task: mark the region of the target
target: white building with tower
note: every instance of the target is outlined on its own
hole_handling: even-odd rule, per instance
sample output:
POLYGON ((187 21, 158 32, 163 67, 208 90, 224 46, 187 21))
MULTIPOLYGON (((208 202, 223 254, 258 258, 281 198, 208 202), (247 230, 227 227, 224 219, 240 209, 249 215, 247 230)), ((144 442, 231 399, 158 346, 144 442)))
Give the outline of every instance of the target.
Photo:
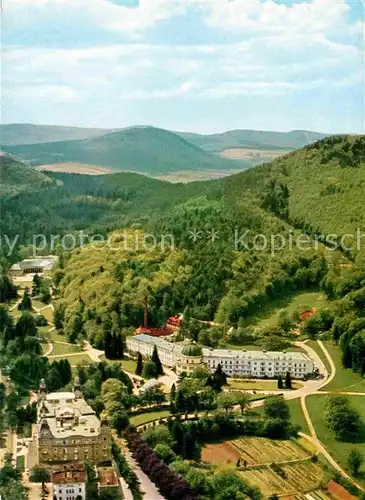
POLYGON ((211 372, 215 371, 219 364, 227 375, 234 377, 259 378, 274 378, 280 375, 284 377, 288 371, 294 379, 302 379, 312 375, 316 369, 314 362, 307 354, 300 352, 287 351, 283 352, 275 351, 255 351, 201 348, 197 343, 189 341, 182 343, 174 343, 164 339, 153 337, 145 334, 141 334, 133 337, 127 337, 127 347, 130 352, 135 354, 139 352, 145 357, 151 357, 155 344, 162 364, 175 369, 177 373, 185 372, 190 373, 200 366, 207 366, 211 372))

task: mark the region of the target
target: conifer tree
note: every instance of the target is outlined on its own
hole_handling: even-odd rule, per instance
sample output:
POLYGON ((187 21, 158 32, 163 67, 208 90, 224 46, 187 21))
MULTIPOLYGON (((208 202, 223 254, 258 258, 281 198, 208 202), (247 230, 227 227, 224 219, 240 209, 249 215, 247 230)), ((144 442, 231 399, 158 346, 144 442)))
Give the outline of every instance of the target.
POLYGON ((32 303, 30 295, 28 290, 25 290, 24 295, 21 302, 20 302, 18 306, 18 310, 31 310, 32 308, 32 303))
POLYGON ((164 374, 163 368, 159 357, 156 345, 154 345, 154 349, 152 354, 151 361, 155 363, 158 377, 159 376, 164 374))
POLYGON ((38 295, 42 282, 42 281, 39 275, 37 274, 35 274, 32 281, 32 295, 33 297, 38 295))
POLYGON ((283 380, 281 375, 280 374, 278 378, 277 385, 278 389, 283 389, 284 387, 283 380))
POLYGON ((136 375, 141 376, 142 376, 143 370, 143 361, 141 353, 139 351, 137 359, 137 364, 135 372, 136 375))
POLYGON ((176 393, 176 387, 174 383, 173 383, 171 387, 170 394, 170 401, 175 401, 176 393))
POLYGON ((292 380, 290 372, 289 371, 286 373, 285 382, 285 388, 288 389, 292 389, 292 380))
POLYGON ((361 375, 364 377, 365 375, 365 356, 362 360, 360 370, 361 375))
POLYGON ((107 359, 113 359, 113 338, 110 332, 108 331, 105 336, 104 341, 104 349, 105 355, 107 359))

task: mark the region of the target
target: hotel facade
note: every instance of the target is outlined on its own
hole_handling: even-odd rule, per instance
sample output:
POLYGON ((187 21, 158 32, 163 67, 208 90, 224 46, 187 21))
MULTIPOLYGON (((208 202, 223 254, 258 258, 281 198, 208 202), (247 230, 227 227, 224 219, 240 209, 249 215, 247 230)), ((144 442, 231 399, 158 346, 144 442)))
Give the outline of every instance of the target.
POLYGON ((202 348, 193 342, 173 343, 161 338, 157 338, 143 334, 132 337, 127 337, 127 348, 133 355, 139 352, 145 357, 150 357, 156 344, 161 363, 171 368, 175 368, 178 374, 184 371, 188 373, 195 370, 199 366, 206 366, 213 373, 220 364, 224 372, 231 377, 260 378, 274 378, 280 375, 285 376, 289 371, 294 379, 302 379, 312 375, 315 371, 316 367, 312 359, 305 354, 300 352, 254 351, 202 348))
POLYGON ((111 446, 111 431, 106 421, 100 421, 92 408, 87 404, 82 395, 78 378, 75 379, 74 392, 61 392, 47 394, 44 379, 41 383, 38 395, 38 436, 37 443, 39 464, 65 464, 83 462, 87 459, 95 463, 108 462, 112 459, 111 446))

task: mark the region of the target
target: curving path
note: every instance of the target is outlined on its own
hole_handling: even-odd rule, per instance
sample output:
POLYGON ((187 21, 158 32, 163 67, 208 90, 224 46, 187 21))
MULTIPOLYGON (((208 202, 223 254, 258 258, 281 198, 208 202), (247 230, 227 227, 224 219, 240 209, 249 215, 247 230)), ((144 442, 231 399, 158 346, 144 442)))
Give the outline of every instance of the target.
MULTIPOLYGON (((302 395, 300 399, 302 410, 311 434, 311 436, 301 433, 298 434, 307 439, 314 444, 317 448, 325 457, 335 470, 341 473, 341 475, 347 479, 361 491, 365 491, 365 488, 359 484, 350 476, 347 473, 336 461, 330 454, 318 437, 306 404, 306 399, 308 395, 319 393, 321 396, 332 393, 328 391, 319 391, 333 380, 336 375, 336 367, 327 349, 321 341, 317 341, 325 355, 331 368, 331 372, 328 377, 327 369, 322 361, 320 366, 324 366, 327 376, 317 388, 312 392, 302 395)), ((343 392, 344 395, 353 395, 364 396, 364 393, 351 393, 343 392)), ((320 359, 316 352, 308 346, 305 347, 317 355, 312 357, 315 359, 320 359)))
MULTIPOLYGON (((295 342, 294 344, 304 349, 315 362, 321 373, 325 374, 323 380, 312 380, 307 382, 304 387, 298 390, 284 392, 283 397, 288 400, 295 399, 300 399, 302 410, 311 433, 311 437, 301 432, 298 434, 316 446, 317 450, 324 455, 327 460, 332 466, 337 471, 354 485, 361 491, 365 491, 364 487, 356 482, 336 461, 330 454, 318 437, 306 405, 306 398, 313 394, 325 395, 332 393, 329 391, 319 391, 333 380, 336 375, 336 367, 327 349, 321 341, 317 341, 324 353, 328 361, 332 371, 329 374, 326 366, 318 354, 309 346, 303 342, 295 342)), ((264 400, 253 401, 250 405, 251 408, 259 407, 264 404, 264 400)), ((355 396, 360 396, 364 397, 365 393, 341 392, 341 394, 355 396)), ((152 425, 152 421, 143 425, 152 425)))
POLYGON ((331 373, 328 379, 325 380, 321 387, 322 388, 329 384, 335 377, 336 375, 336 366, 326 347, 325 346, 322 341, 318 340, 317 342, 324 354, 329 363, 331 369, 331 373))

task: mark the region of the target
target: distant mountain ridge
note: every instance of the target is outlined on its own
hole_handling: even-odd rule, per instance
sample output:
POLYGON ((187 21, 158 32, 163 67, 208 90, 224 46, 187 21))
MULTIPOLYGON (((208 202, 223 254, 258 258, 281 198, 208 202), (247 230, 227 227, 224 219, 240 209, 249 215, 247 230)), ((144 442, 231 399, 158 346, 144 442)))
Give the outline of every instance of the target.
POLYGON ((91 128, 67 126, 49 125, 21 124, 2 124, 0 127, 1 144, 11 146, 23 144, 35 144, 61 141, 86 139, 88 138, 97 137, 114 131, 114 129, 91 128))
MULTIPOLYGON (((243 147, 268 148, 279 148, 296 149, 326 137, 326 134, 309 131, 299 130, 287 132, 261 131, 246 129, 232 130, 221 133, 209 134, 204 134, 185 132, 173 132, 192 143, 208 151, 217 152, 228 148, 243 147)), ((115 132, 133 129, 155 128, 147 126, 139 126, 111 129, 50 125, 21 124, 2 124, 0 128, 1 144, 5 146, 11 146, 77 140, 99 137, 115 132)))
POLYGON ((326 134, 309 131, 302 131, 298 130, 287 132, 264 131, 248 130, 234 130, 210 135, 205 135, 179 132, 179 135, 208 151, 215 152, 220 152, 227 149, 238 148, 269 149, 285 149, 292 150, 300 148, 327 137, 326 134))
MULTIPOLYGON (((14 155, 20 160, 32 166, 49 166, 51 171, 58 164, 86 164, 119 171, 129 171, 143 173, 154 176, 159 176, 179 172, 217 172, 217 176, 252 167, 325 137, 314 132, 296 131, 287 133, 244 130, 229 131, 221 134, 205 135, 190 133, 177 133, 162 129, 148 126, 130 127, 115 131, 103 129, 89 129, 83 128, 17 124, 1 126, 3 150, 14 155), (67 136, 68 140, 57 140, 67 136)), ((69 165, 65 166, 65 171, 69 171, 69 165)))
POLYGON ((206 151, 176 134, 165 130, 151 127, 134 127, 96 137, 80 140, 52 142, 27 145, 3 146, 4 150, 27 162, 34 166, 68 162, 76 162, 97 165, 121 171, 130 171, 156 175, 177 171, 192 170, 219 170, 226 171, 232 169, 244 168, 244 163, 231 160, 222 158, 206 151))

